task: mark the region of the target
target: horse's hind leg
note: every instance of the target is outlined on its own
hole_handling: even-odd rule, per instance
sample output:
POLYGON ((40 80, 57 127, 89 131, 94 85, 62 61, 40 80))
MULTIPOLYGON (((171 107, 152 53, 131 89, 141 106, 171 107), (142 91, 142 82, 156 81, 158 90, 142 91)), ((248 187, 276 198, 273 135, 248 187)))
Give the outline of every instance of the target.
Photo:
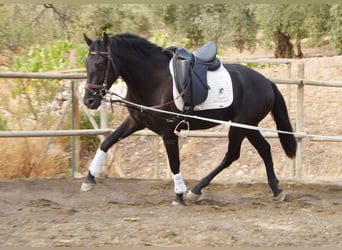
POLYGON ((186 197, 190 200, 195 201, 199 198, 201 194, 201 190, 207 186, 208 186, 212 179, 224 169, 230 166, 233 161, 237 160, 240 156, 241 144, 246 135, 247 131, 244 129, 239 128, 235 127, 231 127, 229 131, 229 140, 228 151, 219 166, 218 166, 211 172, 205 177, 200 180, 198 184, 191 188, 191 190, 186 197))
POLYGON ((274 195, 278 200, 283 201, 285 198, 285 193, 279 188, 278 183, 279 182, 277 178, 274 170, 272 157, 271 152, 271 148, 269 144, 264 138, 259 131, 251 131, 247 136, 248 139, 251 143, 256 149, 263 160, 266 168, 267 177, 268 179, 268 183, 274 195))

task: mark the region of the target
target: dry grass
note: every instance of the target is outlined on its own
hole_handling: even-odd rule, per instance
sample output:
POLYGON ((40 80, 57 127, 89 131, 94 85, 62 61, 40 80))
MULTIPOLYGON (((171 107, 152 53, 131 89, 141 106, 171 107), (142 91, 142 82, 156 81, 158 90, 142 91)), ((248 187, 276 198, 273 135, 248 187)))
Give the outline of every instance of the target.
POLYGON ((8 138, 4 139, 0 139, 1 157, 1 165, 0 178, 22 178, 39 176, 42 177, 55 176, 61 174, 67 174, 70 170, 70 160, 67 154, 60 150, 50 150, 45 156, 43 153, 46 139, 42 138, 8 138))

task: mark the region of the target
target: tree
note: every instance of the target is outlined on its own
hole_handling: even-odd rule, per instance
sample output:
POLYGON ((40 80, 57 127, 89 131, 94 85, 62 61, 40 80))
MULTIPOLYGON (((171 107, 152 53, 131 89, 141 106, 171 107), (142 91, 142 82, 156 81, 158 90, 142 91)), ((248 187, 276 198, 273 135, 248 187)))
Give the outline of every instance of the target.
POLYGON ((330 15, 330 11, 331 5, 327 4, 312 4, 310 5, 306 5, 306 9, 305 14, 306 14, 305 21, 304 25, 305 24, 307 31, 307 38, 311 41, 313 45, 317 45, 317 46, 321 45, 322 39, 322 38, 328 34, 329 30, 329 20, 331 19, 330 15))
POLYGON ((0 54, 8 58, 7 63, 4 63, 4 66, 9 67, 12 62, 13 55, 19 53, 34 44, 45 44, 48 42, 53 42, 56 38, 60 39, 67 38, 68 31, 71 23, 70 18, 65 20, 63 24, 59 21, 57 21, 62 19, 56 14, 56 10, 61 15, 64 10, 64 17, 69 16, 72 11, 72 7, 60 6, 58 8, 52 5, 35 5, 13 4, 7 5, 0 5, 0 41, 1 45, 0 50, 0 54))
POLYGON ((228 21, 229 25, 231 31, 229 33, 231 37, 231 43, 234 47, 238 48, 241 53, 244 50, 248 50, 252 51, 255 49, 257 40, 256 38, 258 27, 255 19, 254 8, 249 4, 235 4, 229 6, 230 13, 228 21))
MULTIPOLYGON (((203 43, 204 37, 202 25, 203 25, 202 12, 202 6, 195 4, 190 4, 188 5, 180 5, 176 7, 176 12, 174 12, 175 16, 171 22, 172 27, 177 33, 181 33, 185 38, 190 38, 190 42, 189 47, 196 47, 203 43)), ((171 6, 171 11, 173 8, 171 6)))
POLYGON ((255 20, 253 9, 250 4, 195 4, 179 5, 169 4, 167 5, 160 5, 155 8, 155 14, 161 17, 167 27, 174 31, 178 36, 189 38, 191 42, 188 46, 195 48, 201 45, 206 41, 211 40, 226 46, 233 46, 237 48, 241 51, 245 49, 254 49, 256 42, 256 30, 257 26, 255 20))
MULTIPOLYGON (((263 32, 264 38, 268 45, 274 43, 274 53, 275 57, 288 58, 292 58, 294 54, 293 44, 290 39, 295 37, 298 41, 302 37, 304 32, 300 29, 300 25, 303 20, 301 20, 301 16, 298 8, 299 5, 278 4, 272 5, 267 5, 263 4, 256 7, 257 19, 261 29, 263 32)), ((298 52, 301 54, 301 51, 298 52)))
POLYGON ((319 5, 315 4, 281 4, 269 5, 264 4, 262 5, 256 5, 256 12, 257 19, 264 36, 264 40, 270 47, 274 46, 274 53, 276 57, 291 58, 295 56, 302 57, 303 55, 301 44, 302 39, 306 38, 310 38, 312 42, 318 44, 322 37, 327 34, 328 27, 329 13, 330 5, 326 4, 319 5), (295 54, 294 48, 296 48, 297 53, 295 54))
POLYGON ((338 4, 335 4, 331 6, 330 11, 331 20, 330 23, 330 33, 332 37, 333 45, 339 54, 342 55, 342 5, 338 4))
POLYGON ((148 9, 146 5, 138 4, 93 4, 87 5, 81 5, 80 15, 78 23, 79 30, 83 30, 79 33, 89 33, 89 36, 101 37, 104 31, 115 33, 115 34, 125 32, 137 33, 142 35, 144 34, 148 34, 151 26, 150 20, 150 16, 148 14, 148 9))

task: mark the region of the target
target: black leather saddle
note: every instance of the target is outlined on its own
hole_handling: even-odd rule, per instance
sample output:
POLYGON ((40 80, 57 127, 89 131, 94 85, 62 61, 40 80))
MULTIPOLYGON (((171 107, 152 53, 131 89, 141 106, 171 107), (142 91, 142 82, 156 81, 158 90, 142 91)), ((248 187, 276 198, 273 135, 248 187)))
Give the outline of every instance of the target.
POLYGON ((194 106, 200 104, 205 101, 208 95, 208 91, 210 88, 207 82, 207 71, 214 71, 218 69, 221 64, 220 60, 216 57, 217 53, 217 45, 213 42, 208 42, 194 52, 189 52, 186 48, 175 46, 168 47, 164 51, 173 54, 173 60, 174 76, 177 88, 185 103, 185 109, 189 109, 192 110, 194 106))

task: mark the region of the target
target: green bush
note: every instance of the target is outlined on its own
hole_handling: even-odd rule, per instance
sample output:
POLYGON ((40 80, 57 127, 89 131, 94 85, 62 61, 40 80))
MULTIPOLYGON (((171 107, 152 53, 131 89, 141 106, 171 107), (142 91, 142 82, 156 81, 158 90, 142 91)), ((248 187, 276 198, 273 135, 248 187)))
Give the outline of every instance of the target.
POLYGON ((0 114, 0 131, 7 131, 9 130, 7 124, 7 119, 3 118, 0 114))
POLYGON ((53 43, 49 45, 44 46, 40 45, 35 45, 28 49, 25 53, 18 57, 16 59, 12 68, 13 71, 26 72, 41 72, 59 70, 68 69, 76 67, 83 67, 87 55, 88 49, 87 44, 76 44, 66 40, 58 40, 53 43), (75 61, 73 61, 70 54, 73 50, 75 53, 75 61))
POLYGON ((264 63, 252 62, 248 62, 247 61, 246 66, 250 68, 259 69, 270 68, 274 66, 274 64, 270 63, 264 63))
MULTIPOLYGON (((65 41, 60 40, 48 45, 34 45, 21 55, 16 58, 14 63, 12 66, 12 71, 23 72, 43 72, 61 70, 83 67, 87 55, 88 49, 85 44, 77 44, 64 40, 65 41), (71 56, 71 52, 76 55, 71 56)), ((38 121, 43 116, 40 114, 48 114, 50 110, 47 110, 48 104, 54 99, 61 88, 61 80, 35 79, 18 79, 15 85, 11 85, 11 93, 13 98, 20 98, 25 108, 24 114, 22 114, 22 118, 33 117, 34 120, 38 121)))

